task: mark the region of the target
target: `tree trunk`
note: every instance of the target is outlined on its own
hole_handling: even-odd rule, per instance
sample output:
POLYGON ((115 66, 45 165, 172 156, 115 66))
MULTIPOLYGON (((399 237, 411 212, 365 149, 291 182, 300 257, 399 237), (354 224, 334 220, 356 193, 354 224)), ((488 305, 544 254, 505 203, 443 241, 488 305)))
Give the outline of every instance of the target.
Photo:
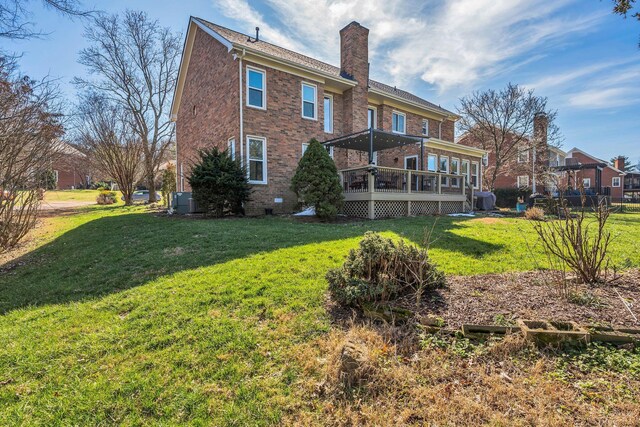
POLYGON ((145 170, 146 174, 147 188, 149 192, 149 200, 148 198, 149 203, 157 203, 156 196, 155 173, 153 163, 150 158, 151 154, 145 153, 145 170))

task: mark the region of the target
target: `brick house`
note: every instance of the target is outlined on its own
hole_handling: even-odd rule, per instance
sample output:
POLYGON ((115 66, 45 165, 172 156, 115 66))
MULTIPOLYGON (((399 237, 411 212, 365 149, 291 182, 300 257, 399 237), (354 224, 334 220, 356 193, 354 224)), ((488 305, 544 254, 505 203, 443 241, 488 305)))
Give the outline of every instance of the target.
MULTIPOLYGON (((503 148, 510 152, 508 160, 503 162, 493 185, 494 189, 526 189, 534 193, 554 192, 556 185, 556 177, 549 175, 549 169, 559 164, 564 164, 566 153, 561 149, 548 144, 547 137, 548 120, 545 114, 537 114, 534 118, 534 135, 522 138, 517 144, 513 142, 513 136, 507 135, 503 148)), ((488 156, 483 176, 485 180, 483 184, 488 190, 491 186, 491 179, 496 167, 496 156, 494 150, 488 149, 488 156)), ((470 133, 464 133, 457 142, 462 145, 481 148, 483 144, 470 133)))
POLYGON ((376 217, 462 210, 473 189, 467 192, 467 182, 478 190, 481 186, 483 150, 454 143, 455 114, 408 92, 369 79, 368 29, 353 21, 340 31, 341 65, 337 67, 260 40, 259 35, 249 36, 192 16, 189 23, 171 115, 176 124, 178 191, 189 191, 187 177, 199 149, 214 146, 228 150, 245 165, 253 191, 250 202, 245 206, 247 214, 262 214, 267 208, 275 213, 290 213, 298 207, 298 200, 290 190, 290 182, 308 141, 314 137, 325 144, 341 173, 345 192, 347 214, 362 214, 365 204, 369 211, 364 216, 373 217, 374 203, 378 203, 376 217), (425 193, 419 199, 417 195, 406 196, 413 191, 425 193), (363 191, 369 196, 347 194, 363 191))
POLYGON ((92 178, 91 169, 86 155, 67 143, 61 141, 58 148, 59 154, 51 164, 51 169, 54 173, 56 181, 56 189, 62 190, 86 188, 91 184, 92 178))
POLYGON ((587 192, 595 194, 608 195, 615 199, 621 199, 623 196, 623 188, 625 176, 624 167, 624 158, 617 158, 613 165, 606 161, 591 155, 577 148, 573 148, 567 152, 564 169, 570 169, 573 173, 567 177, 569 181, 568 185, 574 188, 578 188, 582 185, 587 192))

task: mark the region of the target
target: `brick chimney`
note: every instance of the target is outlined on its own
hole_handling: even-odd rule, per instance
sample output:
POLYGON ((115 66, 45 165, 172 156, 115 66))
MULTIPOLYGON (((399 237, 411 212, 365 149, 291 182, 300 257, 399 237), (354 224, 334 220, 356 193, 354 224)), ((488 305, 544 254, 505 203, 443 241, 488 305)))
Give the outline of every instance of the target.
POLYGON ((341 67, 341 76, 352 79, 357 82, 357 86, 344 92, 344 116, 343 120, 345 133, 355 132, 363 130, 367 128, 367 103, 369 72, 368 51, 368 38, 369 30, 358 23, 353 21, 340 31, 341 67))
POLYGON ((548 141, 548 118, 546 112, 539 112, 534 115, 533 128, 534 138, 536 145, 541 147, 547 145, 548 141))
POLYGON ((626 170, 625 169, 625 160, 624 156, 618 156, 614 161, 614 167, 619 170, 622 171, 626 170))

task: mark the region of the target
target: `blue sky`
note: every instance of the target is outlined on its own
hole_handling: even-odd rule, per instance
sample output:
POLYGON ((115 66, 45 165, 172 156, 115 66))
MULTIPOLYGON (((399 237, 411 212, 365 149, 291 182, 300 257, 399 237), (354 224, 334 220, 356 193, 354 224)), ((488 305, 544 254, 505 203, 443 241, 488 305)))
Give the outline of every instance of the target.
MULTIPOLYGON (((559 111, 558 123, 565 137, 564 148, 568 150, 575 146, 607 160, 617 154, 628 154, 634 163, 640 161, 640 51, 638 47, 640 23, 611 14, 611 2, 607 0, 422 0, 369 1, 355 0, 270 0, 249 2, 245 0, 193 0, 180 2, 164 0, 115 0, 99 2, 85 0, 85 6, 113 13, 130 8, 144 10, 164 25, 184 34, 190 15, 198 16, 243 32, 253 33, 256 25, 261 27, 261 38, 338 65, 339 61, 339 29, 354 19, 370 29, 370 57, 372 78, 409 90, 446 108, 454 110, 459 98, 477 90, 503 87, 509 81, 533 88, 538 95, 548 96, 551 107, 559 111)), ((71 102, 76 95, 70 79, 86 74, 84 68, 77 63, 78 51, 86 45, 82 37, 84 21, 66 19, 50 10, 42 9, 38 0, 30 0, 37 29, 50 34, 40 40, 2 42, 4 49, 22 54, 20 65, 23 72, 38 79, 47 75, 58 78, 62 89, 71 102)))

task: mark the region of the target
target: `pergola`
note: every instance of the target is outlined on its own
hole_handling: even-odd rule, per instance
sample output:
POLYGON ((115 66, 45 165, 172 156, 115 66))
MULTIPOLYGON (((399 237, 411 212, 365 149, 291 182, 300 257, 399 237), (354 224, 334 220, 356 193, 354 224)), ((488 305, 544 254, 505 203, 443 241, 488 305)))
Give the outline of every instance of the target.
MULTIPOLYGON (((569 163, 564 165, 552 167, 551 170, 558 172, 569 172, 569 180, 568 184, 571 185, 571 172, 576 172, 586 170, 595 170, 595 180, 594 187, 597 193, 602 193, 602 187, 601 183, 602 177, 601 178, 603 169, 607 166, 606 163, 569 163)), ((574 185, 579 185, 574 182, 574 185)))
POLYGON ((374 158, 373 153, 379 151, 396 148, 409 145, 420 145, 420 169, 424 170, 424 141, 430 139, 427 137, 393 133, 371 128, 362 131, 338 137, 324 142, 323 145, 327 147, 334 147, 355 150, 369 153, 369 164, 372 164, 374 158))

